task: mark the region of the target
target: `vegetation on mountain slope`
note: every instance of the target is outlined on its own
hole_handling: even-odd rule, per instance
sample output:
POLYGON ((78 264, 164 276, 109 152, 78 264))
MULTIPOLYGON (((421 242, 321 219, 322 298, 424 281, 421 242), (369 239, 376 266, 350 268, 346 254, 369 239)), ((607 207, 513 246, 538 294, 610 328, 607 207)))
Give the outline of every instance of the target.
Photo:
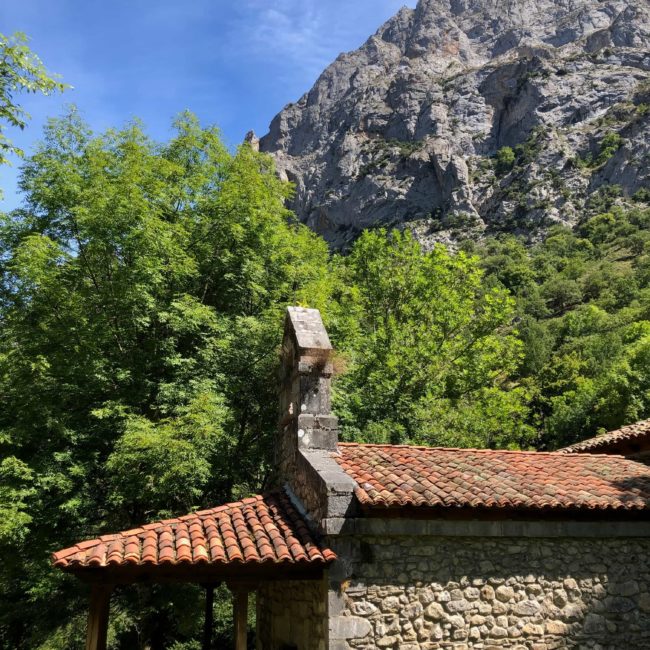
POLYGON ((646 417, 650 414, 650 376, 647 371, 650 346, 650 212, 647 193, 640 191, 632 201, 622 200, 618 188, 609 185, 594 198, 582 220, 573 230, 559 226, 552 229, 545 240, 531 247, 511 234, 480 243, 465 242, 466 249, 478 252, 488 281, 506 287, 516 299, 517 328, 525 350, 524 360, 518 375, 519 382, 529 391, 529 422, 537 431, 536 448, 555 448, 608 429, 646 417))

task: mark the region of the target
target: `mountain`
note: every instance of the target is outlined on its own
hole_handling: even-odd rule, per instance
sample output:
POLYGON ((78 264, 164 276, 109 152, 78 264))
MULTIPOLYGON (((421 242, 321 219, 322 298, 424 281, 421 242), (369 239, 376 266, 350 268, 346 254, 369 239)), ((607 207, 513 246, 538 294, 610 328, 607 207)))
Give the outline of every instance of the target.
POLYGON ((339 56, 300 100, 285 107, 274 119, 259 148, 274 155, 280 175, 295 182, 296 192, 292 207, 300 218, 336 247, 344 247, 365 227, 408 224, 422 241, 454 242, 506 230, 535 240, 553 223, 576 224, 588 203, 604 193, 630 196, 647 188, 650 174, 650 4, 645 0, 421 0, 415 9, 403 8, 357 50, 339 56))

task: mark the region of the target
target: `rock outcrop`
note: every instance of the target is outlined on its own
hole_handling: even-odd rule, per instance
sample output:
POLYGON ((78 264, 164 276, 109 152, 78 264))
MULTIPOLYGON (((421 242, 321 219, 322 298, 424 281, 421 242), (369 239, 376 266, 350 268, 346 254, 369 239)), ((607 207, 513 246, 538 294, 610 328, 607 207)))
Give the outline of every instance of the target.
POLYGON ((362 229, 373 226, 409 224, 423 241, 454 241, 504 229, 535 238, 554 223, 576 224, 587 202, 608 186, 627 196, 648 185, 650 162, 650 4, 645 0, 421 0, 415 9, 403 8, 358 50, 340 56, 324 71, 310 91, 275 117, 259 148, 274 155, 279 173, 297 185, 293 206, 299 217, 336 247, 345 247, 362 229))

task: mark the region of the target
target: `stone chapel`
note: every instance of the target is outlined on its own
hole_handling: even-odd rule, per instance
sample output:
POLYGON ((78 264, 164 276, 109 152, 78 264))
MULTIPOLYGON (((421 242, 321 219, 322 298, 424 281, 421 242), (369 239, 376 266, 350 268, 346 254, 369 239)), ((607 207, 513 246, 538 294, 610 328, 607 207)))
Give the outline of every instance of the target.
POLYGON ((615 448, 595 444, 549 453, 341 443, 336 418, 331 412, 332 346, 317 310, 288 308, 283 345, 275 488, 264 494, 84 542, 54 554, 53 565, 91 584, 87 650, 105 650, 111 590, 133 582, 191 581, 206 586, 206 648, 210 647, 212 586, 223 581, 232 589, 237 650, 247 648, 246 619, 251 593, 255 592, 257 647, 261 650, 367 650, 378 648, 409 650, 551 650, 561 648, 604 650, 647 650, 650 645, 650 470, 644 463, 637 439, 615 448))

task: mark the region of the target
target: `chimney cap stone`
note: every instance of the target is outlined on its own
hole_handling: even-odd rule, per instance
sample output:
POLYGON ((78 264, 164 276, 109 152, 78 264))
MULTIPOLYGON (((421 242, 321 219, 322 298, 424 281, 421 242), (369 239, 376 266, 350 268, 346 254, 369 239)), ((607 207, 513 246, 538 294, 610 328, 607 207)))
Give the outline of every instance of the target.
POLYGON ((331 351, 332 347, 329 337, 323 323, 319 310, 300 307, 288 307, 285 325, 285 331, 292 332, 299 350, 302 353, 314 352, 319 351, 322 353, 331 351))

